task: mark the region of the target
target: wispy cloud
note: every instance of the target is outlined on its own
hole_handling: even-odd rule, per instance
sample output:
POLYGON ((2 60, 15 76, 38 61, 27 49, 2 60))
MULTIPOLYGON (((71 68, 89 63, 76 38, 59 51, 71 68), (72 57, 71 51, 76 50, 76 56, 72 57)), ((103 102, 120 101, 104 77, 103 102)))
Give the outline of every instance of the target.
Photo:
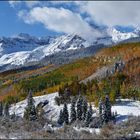
POLYGON ((24 5, 29 8, 22 8, 18 13, 18 15, 25 23, 30 24, 40 23, 44 25, 46 29, 50 29, 57 32, 70 33, 75 33, 81 35, 85 38, 87 38, 90 40, 100 36, 101 35, 99 31, 90 26, 89 21, 91 24, 91 22, 109 26, 121 25, 124 26, 139 26, 140 24, 140 2, 136 1, 135 2, 127 1, 73 1, 55 1, 57 2, 51 1, 9 1, 10 5, 15 7, 16 5, 25 3, 24 4, 24 5), (74 9, 73 6, 77 6, 74 9), (82 16, 84 15, 88 16, 86 17, 82 16))
POLYGON ((50 8, 46 7, 40 8, 42 7, 36 7, 31 10, 27 12, 28 11, 20 11, 18 14, 19 17, 23 19, 25 23, 32 24, 37 22, 41 23, 47 28, 53 30, 57 32, 69 33, 73 33, 78 34, 85 38, 90 40, 91 39, 93 40, 95 37, 100 36, 100 33, 96 30, 91 27, 90 26, 85 20, 84 21, 80 15, 81 14, 74 13, 71 11, 67 9, 61 8, 50 8))
POLYGON ((120 25, 127 26, 136 26, 140 25, 140 2, 138 1, 91 1, 89 2, 77 2, 81 10, 79 11, 82 13, 86 12, 85 13, 89 14, 89 15, 92 19, 93 20, 99 23, 104 24, 110 26, 120 25))

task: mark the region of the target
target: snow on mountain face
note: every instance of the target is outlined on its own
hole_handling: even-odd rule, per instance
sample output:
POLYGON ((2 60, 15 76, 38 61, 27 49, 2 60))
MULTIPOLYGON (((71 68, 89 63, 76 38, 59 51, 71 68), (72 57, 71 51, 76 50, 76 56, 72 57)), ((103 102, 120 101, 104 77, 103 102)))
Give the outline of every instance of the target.
POLYGON ((38 38, 31 36, 30 35, 21 33, 22 34, 20 34, 17 36, 9 38, 5 37, 0 38, 0 56, 5 55, 3 54, 8 54, 16 52, 25 51, 30 51, 41 45, 45 45, 50 43, 51 38, 50 37, 46 38, 42 39, 44 38, 38 38))
POLYGON ((87 42, 83 39, 80 37, 76 35, 65 35, 67 36, 63 35, 65 36, 61 36, 55 39, 50 45, 46 46, 42 46, 37 48, 38 49, 33 50, 33 53, 31 54, 37 54, 37 53, 39 54, 40 53, 42 57, 55 53, 60 51, 64 51, 78 49, 82 48, 87 47, 89 46, 88 42, 87 42))
POLYGON ((8 64, 15 65, 23 65, 26 61, 28 58, 30 54, 31 53, 25 52, 18 52, 16 53, 12 53, 3 55, 0 59, 0 66, 8 64))
POLYGON ((127 32, 129 33, 121 32, 119 31, 114 28, 108 28, 107 33, 108 31, 108 34, 112 37, 112 41, 115 43, 117 43, 130 38, 139 37, 139 34, 136 32, 127 32))
POLYGON ((100 29, 100 31, 103 35, 103 37, 97 38, 95 42, 93 43, 95 44, 99 44, 110 45, 115 44, 128 39, 138 37, 140 36, 140 29, 138 28, 137 27, 134 31, 130 32, 123 32, 118 30, 114 27, 109 27, 111 28, 106 28, 100 29))
MULTIPOLYGON (((38 45, 38 47, 34 46, 34 43, 29 49, 28 47, 28 51, 26 51, 27 47, 24 47, 24 51, 21 51, 23 47, 21 46, 23 45, 21 42, 20 46, 17 45, 16 47, 20 48, 19 49, 12 53, 5 54, 0 57, 0 66, 7 65, 5 64, 15 65, 20 66, 18 65, 23 65, 29 62, 38 61, 39 61, 45 57, 45 56, 53 54, 60 51, 64 51, 78 49, 86 47, 88 47, 90 44, 82 38, 78 36, 73 34, 74 35, 64 35, 56 38, 50 39, 48 45, 46 42, 46 45, 38 45)), ((28 37, 27 34, 26 36, 20 35, 20 37, 18 37, 18 39, 22 39, 25 43, 25 39, 29 38, 28 37)), ((30 40, 36 40, 34 39, 30 37, 30 40)), ((17 36, 16 39, 17 40, 17 36)), ((12 48, 11 46, 10 48, 12 48)), ((29 39, 28 40, 29 42, 29 39)), ((29 44, 30 46, 30 43, 29 44)), ((3 48, 4 50, 4 47, 3 48)))
MULTIPOLYGON (((31 62, 37 62, 41 60, 46 56, 54 54, 59 52, 63 52, 71 50, 77 50, 81 48, 86 48, 92 45, 90 43, 84 39, 79 36, 74 34, 64 35, 57 37, 49 37, 39 38, 31 36, 30 35, 21 33, 17 36, 9 38, 4 37, 0 38, 0 67, 2 67, 5 65, 9 65, 13 67, 14 69, 14 65, 17 66, 23 66, 31 62)), ((102 44, 107 45, 111 45, 125 40, 131 38, 139 37, 140 35, 140 30, 136 29, 135 31, 126 33, 124 32, 118 31, 117 29, 113 28, 103 28, 105 29, 100 29, 102 34, 103 34, 103 37, 95 39, 97 40, 93 42, 93 45, 97 45, 102 44)))
POLYGON ((30 55, 30 59, 39 60, 43 59, 45 56, 53 54, 58 52, 62 52, 65 51, 78 49, 88 47, 90 44, 82 38, 78 36, 73 34, 74 35, 64 35, 57 38, 53 40, 52 41, 49 45, 47 45, 41 46, 33 50, 30 55))

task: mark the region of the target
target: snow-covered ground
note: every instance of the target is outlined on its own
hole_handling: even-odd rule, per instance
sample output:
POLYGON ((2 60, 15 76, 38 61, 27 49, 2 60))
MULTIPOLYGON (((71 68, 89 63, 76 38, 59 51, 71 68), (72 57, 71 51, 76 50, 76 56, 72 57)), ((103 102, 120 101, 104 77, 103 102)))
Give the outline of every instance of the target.
POLYGON ((91 133, 94 133, 99 134, 100 133, 100 129, 98 128, 90 128, 84 127, 86 128, 79 128, 75 127, 73 128, 77 131, 84 131, 82 130, 87 131, 91 133))
POLYGON ((135 101, 127 99, 121 99, 121 102, 119 102, 113 106, 112 107, 112 111, 117 111, 118 116, 117 118, 117 122, 124 121, 128 118, 129 115, 139 116, 140 114, 140 101, 135 101))
MULTIPOLYGON (((128 116, 131 115, 137 116, 140 115, 140 101, 135 101, 127 99, 121 99, 119 102, 118 100, 116 104, 112 106, 112 111, 117 112, 118 116, 117 117, 117 121, 118 123, 123 121, 127 120, 128 116)), ((44 105, 44 109, 46 113, 46 117, 54 121, 57 120, 60 111, 63 107, 63 105, 57 106, 59 105, 56 105, 54 98, 59 95, 58 94, 57 92, 55 93, 34 97, 35 103, 35 105, 46 100, 50 101, 49 102, 45 107, 44 105)), ((19 116, 23 116, 25 107, 26 107, 27 101, 25 100, 22 101, 17 103, 18 104, 12 105, 11 104, 10 110, 10 114, 14 113, 19 116)), ((96 110, 97 113, 98 109, 93 106, 93 110, 96 110)), ((68 110, 70 110, 70 105, 68 105, 68 110)), ((95 113, 94 115, 96 115, 95 113)))

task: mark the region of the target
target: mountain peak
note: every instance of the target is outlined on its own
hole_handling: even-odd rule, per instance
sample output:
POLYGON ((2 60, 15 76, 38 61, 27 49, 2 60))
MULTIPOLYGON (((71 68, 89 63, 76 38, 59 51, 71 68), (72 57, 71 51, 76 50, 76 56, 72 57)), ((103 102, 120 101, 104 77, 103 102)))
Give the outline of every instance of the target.
POLYGON ((139 35, 135 32, 127 32, 129 33, 122 32, 118 30, 114 27, 109 28, 107 30, 108 34, 112 37, 112 41, 115 43, 117 43, 121 41, 126 40, 130 38, 138 37, 139 35))

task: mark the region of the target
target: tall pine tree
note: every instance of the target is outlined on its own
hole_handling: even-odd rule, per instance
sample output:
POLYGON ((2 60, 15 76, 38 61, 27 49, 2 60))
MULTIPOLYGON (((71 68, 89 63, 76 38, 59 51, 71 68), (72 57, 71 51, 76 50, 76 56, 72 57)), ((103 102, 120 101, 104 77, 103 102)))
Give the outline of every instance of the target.
POLYGON ((69 124, 69 115, 67 107, 67 104, 65 102, 63 110, 63 115, 64 123, 69 124))
POLYGON ((75 110, 76 99, 74 97, 71 104, 71 109, 70 120, 71 124, 72 123, 76 121, 76 108, 75 110))
POLYGON ((60 125, 62 125, 64 123, 63 110, 61 108, 59 116, 57 123, 60 125))
POLYGON ((37 119, 37 114, 36 109, 34 103, 35 102, 32 95, 32 92, 30 91, 27 98, 27 107, 25 108, 24 117, 26 120, 33 121, 37 119))
POLYGON ((98 104, 99 108, 99 118, 100 122, 99 126, 101 126, 102 125, 104 120, 103 119, 103 103, 101 99, 99 101, 99 106, 98 104))
POLYGON ((82 119, 85 120, 86 118, 86 117, 88 106, 87 100, 84 98, 83 100, 82 107, 83 111, 82 109, 83 117, 82 119))
POLYGON ((5 103, 4 110, 4 117, 8 117, 9 115, 9 104, 7 103, 5 103))
POLYGON ((3 105, 1 101, 0 104, 0 118, 3 114, 3 105))
POLYGON ((93 112, 91 104, 89 108, 90 109, 88 109, 86 117, 85 122, 86 127, 88 127, 92 120, 92 116, 93 112))
POLYGON ((103 107, 103 103, 101 99, 99 101, 99 115, 101 116, 102 115, 103 107))
POLYGON ((77 103, 77 118, 78 120, 82 120, 83 111, 82 107, 83 99, 81 95, 80 95, 78 100, 77 103))
POLYGON ((107 96, 106 94, 105 101, 103 107, 103 121, 104 123, 108 123, 111 119, 112 118, 111 113, 111 104, 109 98, 108 94, 107 96))

